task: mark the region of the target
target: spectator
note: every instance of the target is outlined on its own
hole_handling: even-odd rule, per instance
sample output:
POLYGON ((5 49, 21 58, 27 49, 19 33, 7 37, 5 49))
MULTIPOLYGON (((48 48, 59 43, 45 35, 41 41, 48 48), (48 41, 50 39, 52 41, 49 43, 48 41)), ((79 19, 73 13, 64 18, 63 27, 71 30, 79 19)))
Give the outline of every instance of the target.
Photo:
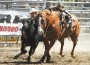
POLYGON ((20 22, 20 19, 18 15, 16 15, 14 20, 13 23, 17 23, 20 22))
POLYGON ((6 23, 11 23, 10 19, 11 21, 11 15, 7 15, 6 18, 6 23))
POLYGON ((4 23, 5 18, 0 18, 0 23, 4 23))

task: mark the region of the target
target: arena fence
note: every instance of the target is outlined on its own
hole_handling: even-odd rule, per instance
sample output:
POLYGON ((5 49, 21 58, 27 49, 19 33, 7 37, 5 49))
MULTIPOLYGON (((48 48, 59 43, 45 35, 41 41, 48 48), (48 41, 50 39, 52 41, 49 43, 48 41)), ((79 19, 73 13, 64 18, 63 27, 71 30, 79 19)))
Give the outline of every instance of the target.
MULTIPOLYGON (((66 10, 73 14, 77 16, 80 22, 80 24, 81 30, 80 35, 90 35, 90 2, 62 2, 64 5, 66 10)), ((36 5, 39 4, 37 7, 39 8, 37 9, 42 9, 40 10, 45 9, 46 5, 47 2, 49 2, 50 6, 51 7, 55 6, 58 2, 59 1, 47 1, 46 3, 46 1, 42 2, 41 0, 41 2, 37 1, 39 2, 35 1, 34 2, 32 1, 0 1, 0 9, 5 9, 3 10, 7 9, 10 10, 8 9, 13 10, 22 11, 23 10, 27 12, 30 12, 30 7, 35 7, 36 9, 36 5), (27 3, 29 4, 24 6, 19 4, 20 5, 14 5, 17 3, 23 3, 21 2, 26 3, 27 3), (34 3, 34 5, 30 5, 33 3, 34 3)), ((21 35, 4 35, 0 34, 0 46, 8 46, 17 45, 17 46, 21 44, 17 44, 21 42, 20 39, 21 35)))

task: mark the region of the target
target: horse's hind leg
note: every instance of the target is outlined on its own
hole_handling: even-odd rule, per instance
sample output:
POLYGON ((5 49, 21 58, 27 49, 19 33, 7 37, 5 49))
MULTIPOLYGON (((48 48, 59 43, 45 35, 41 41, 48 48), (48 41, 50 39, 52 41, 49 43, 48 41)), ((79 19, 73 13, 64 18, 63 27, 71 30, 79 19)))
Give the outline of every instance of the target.
POLYGON ((74 52, 77 42, 75 42, 77 41, 73 42, 73 48, 71 52, 71 57, 74 58, 75 58, 74 52))
POLYGON ((64 39, 58 41, 62 42, 61 43, 60 55, 63 57, 64 57, 63 50, 64 43, 64 39))
POLYGON ((74 58, 75 58, 74 52, 75 50, 75 48, 77 44, 77 38, 76 38, 72 36, 71 35, 71 39, 73 42, 73 47, 71 53, 71 57, 74 58))

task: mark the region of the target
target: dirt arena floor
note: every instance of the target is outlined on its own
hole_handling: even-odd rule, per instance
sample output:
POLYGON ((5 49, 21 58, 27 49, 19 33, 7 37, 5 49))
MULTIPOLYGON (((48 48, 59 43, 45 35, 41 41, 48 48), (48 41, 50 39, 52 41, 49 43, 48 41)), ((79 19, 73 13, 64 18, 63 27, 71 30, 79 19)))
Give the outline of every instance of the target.
MULTIPOLYGON (((71 40, 65 39, 65 43, 64 50, 65 57, 61 57, 59 54, 60 50, 60 42, 56 41, 55 45, 54 45, 50 51, 51 57, 51 63, 40 63, 38 64, 35 62, 39 61, 42 56, 44 52, 44 46, 42 42, 40 43, 39 44, 34 54, 31 58, 32 63, 28 63, 27 64, 26 59, 28 55, 28 53, 25 54, 20 56, 18 59, 14 59, 14 56, 18 54, 20 51, 20 47, 18 46, 4 47, 0 47, 0 65, 90 65, 90 35, 82 35, 84 36, 80 36, 78 42, 78 43, 75 50, 76 58, 71 58, 70 53, 72 49, 72 44, 71 40)), ((29 47, 25 48, 28 50, 29 50, 29 47)))

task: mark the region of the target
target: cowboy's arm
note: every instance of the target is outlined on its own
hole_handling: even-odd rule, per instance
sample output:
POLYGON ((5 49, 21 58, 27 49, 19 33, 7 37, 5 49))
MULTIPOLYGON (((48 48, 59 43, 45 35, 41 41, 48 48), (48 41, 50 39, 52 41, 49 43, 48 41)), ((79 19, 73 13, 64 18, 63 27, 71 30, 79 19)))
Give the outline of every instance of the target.
POLYGON ((69 15, 71 15, 69 12, 64 10, 65 13, 69 15))

